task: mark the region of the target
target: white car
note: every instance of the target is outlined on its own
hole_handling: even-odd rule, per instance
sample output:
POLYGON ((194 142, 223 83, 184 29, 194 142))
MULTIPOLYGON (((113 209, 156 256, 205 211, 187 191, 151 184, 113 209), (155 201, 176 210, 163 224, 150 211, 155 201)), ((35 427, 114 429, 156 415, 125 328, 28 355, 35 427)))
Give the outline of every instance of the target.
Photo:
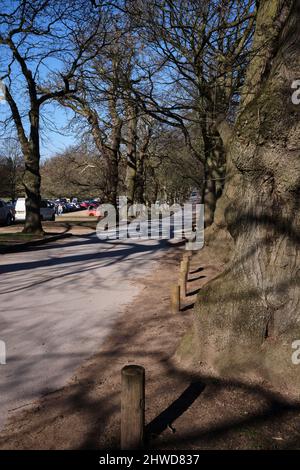
MULTIPOLYGON (((54 204, 49 201, 45 200, 41 200, 40 210, 41 220, 49 220, 54 221, 55 219, 55 208, 54 204)), ((25 206, 26 199, 24 198, 18 198, 16 203, 15 210, 15 219, 20 221, 21 220, 25 220, 26 216, 26 204, 25 206)))
POLYGON ((9 225, 13 223, 14 221, 15 215, 14 217, 14 212, 13 208, 8 205, 2 200, 0 200, 0 223, 2 224, 9 225))

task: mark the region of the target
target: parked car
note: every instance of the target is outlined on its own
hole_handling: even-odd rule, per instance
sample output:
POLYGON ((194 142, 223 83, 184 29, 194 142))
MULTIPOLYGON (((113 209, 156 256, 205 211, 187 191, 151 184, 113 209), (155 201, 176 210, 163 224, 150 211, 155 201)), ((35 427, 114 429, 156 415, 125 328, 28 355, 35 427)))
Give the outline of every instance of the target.
POLYGON ((97 209, 92 206, 89 206, 88 211, 88 216, 96 216, 96 213, 97 209))
POLYGON ((88 216, 101 217, 102 215, 101 208, 99 206, 96 208, 92 206, 89 206, 88 211, 88 216))
POLYGON ((82 209, 88 209, 88 208, 90 205, 89 201, 84 201, 80 203, 81 210, 82 209))
MULTIPOLYGON (((55 207, 54 203, 51 202, 46 200, 41 200, 40 209, 41 220, 49 220, 54 221, 55 219, 55 207)), ((24 198, 18 198, 16 204, 15 209, 16 213, 15 216, 16 220, 25 220, 26 216, 26 204, 25 206, 26 199, 24 198)))
POLYGON ((100 203, 97 200, 97 202, 93 200, 89 200, 91 201, 84 201, 80 203, 80 207, 83 209, 89 209, 89 207, 93 207, 96 208, 98 207, 100 203))
POLYGON ((0 200, 0 222, 1 224, 10 225, 14 222, 15 218, 15 212, 13 207, 9 205, 8 205, 2 200, 0 200))

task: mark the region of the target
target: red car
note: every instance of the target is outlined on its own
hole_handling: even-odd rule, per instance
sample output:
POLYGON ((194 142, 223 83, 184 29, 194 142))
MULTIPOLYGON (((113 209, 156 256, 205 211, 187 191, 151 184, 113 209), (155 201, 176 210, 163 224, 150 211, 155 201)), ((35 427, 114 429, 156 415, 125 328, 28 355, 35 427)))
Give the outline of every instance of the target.
POLYGON ((98 207, 99 203, 93 202, 85 201, 80 203, 80 207, 84 209, 87 209, 91 207, 96 208, 98 207))
POLYGON ((82 202, 81 201, 80 206, 82 209, 87 209, 88 208, 90 204, 87 202, 82 202))
POLYGON ((99 207, 97 207, 89 206, 88 211, 88 216, 101 217, 101 211, 99 207))

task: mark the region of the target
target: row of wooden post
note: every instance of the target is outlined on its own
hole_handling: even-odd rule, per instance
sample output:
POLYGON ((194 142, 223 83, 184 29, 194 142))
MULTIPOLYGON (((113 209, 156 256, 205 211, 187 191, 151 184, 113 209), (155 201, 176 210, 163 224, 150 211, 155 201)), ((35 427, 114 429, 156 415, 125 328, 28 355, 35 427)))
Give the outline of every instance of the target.
MULTIPOLYGON (((126 450, 141 449, 144 444, 145 416, 145 369, 138 365, 130 365, 123 367, 121 374, 121 439, 121 449, 126 450)), ((183 256, 180 267, 180 273, 178 285, 172 287, 171 296, 171 302, 172 310, 175 314, 181 310, 181 302, 186 296, 186 289, 188 278, 191 253, 186 251, 183 256)))

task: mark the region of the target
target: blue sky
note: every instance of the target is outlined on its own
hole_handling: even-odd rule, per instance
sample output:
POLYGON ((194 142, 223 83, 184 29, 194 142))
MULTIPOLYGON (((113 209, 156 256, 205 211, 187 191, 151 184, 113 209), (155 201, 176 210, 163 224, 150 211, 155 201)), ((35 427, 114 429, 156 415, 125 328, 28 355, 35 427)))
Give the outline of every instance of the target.
MULTIPOLYGON (((43 160, 63 151, 68 147, 75 144, 78 137, 72 129, 68 129, 67 126, 69 121, 72 116, 71 112, 59 106, 49 102, 44 108, 41 114, 42 117, 41 122, 41 156, 43 160)), ((4 101, 0 101, 0 120, 5 118, 11 113, 8 106, 4 101)), ((6 138, 9 135, 14 134, 14 125, 6 132, 1 131, 1 140, 6 138)), ((25 119, 23 121, 26 127, 25 119)))
POLYGON ((51 157, 55 154, 63 151, 68 147, 76 143, 77 135, 75 135, 73 130, 66 128, 71 117, 70 111, 53 104, 49 103, 44 109, 41 127, 41 155, 42 159, 51 157), (55 126, 59 132, 55 132, 55 126))
MULTIPOLYGON (((42 35, 38 37, 34 34, 22 35, 18 33, 13 35, 13 39, 22 57, 26 57, 26 63, 35 78, 37 85, 48 87, 50 82, 52 89, 60 88, 60 73, 68 70, 77 54, 76 44, 73 44, 72 33, 70 33, 66 25, 66 17, 63 22, 58 20, 54 25, 51 15, 51 8, 47 17, 47 12, 43 11, 35 17, 35 27, 42 30, 45 26, 44 22, 52 21, 52 36, 42 35), (62 42, 61 35, 65 30, 66 34, 62 42)), ((76 143, 77 139, 76 131, 65 128, 73 114, 55 103, 47 102, 41 107, 41 155, 43 159, 52 156, 56 153, 64 151, 67 147, 76 143)), ((29 131, 29 124, 28 113, 30 109, 28 86, 18 61, 13 59, 12 50, 3 43, 0 48, 0 76, 9 88, 18 108, 26 135, 29 131)), ((19 0, 1 1, 2 13, 13 13, 15 23, 1 21, 0 33, 5 37, 10 29, 19 25, 19 14, 21 9, 14 11, 16 6, 20 7, 19 0)), ((15 133, 13 123, 8 127, 4 125, 11 116, 10 108, 5 101, 0 101, 0 141, 15 133)), ((74 19, 67 17, 70 22, 77 20, 77 13, 74 12, 74 19)), ((31 14, 30 2, 28 2, 28 10, 31 14)), ((86 18, 87 24, 90 18, 86 18)))

